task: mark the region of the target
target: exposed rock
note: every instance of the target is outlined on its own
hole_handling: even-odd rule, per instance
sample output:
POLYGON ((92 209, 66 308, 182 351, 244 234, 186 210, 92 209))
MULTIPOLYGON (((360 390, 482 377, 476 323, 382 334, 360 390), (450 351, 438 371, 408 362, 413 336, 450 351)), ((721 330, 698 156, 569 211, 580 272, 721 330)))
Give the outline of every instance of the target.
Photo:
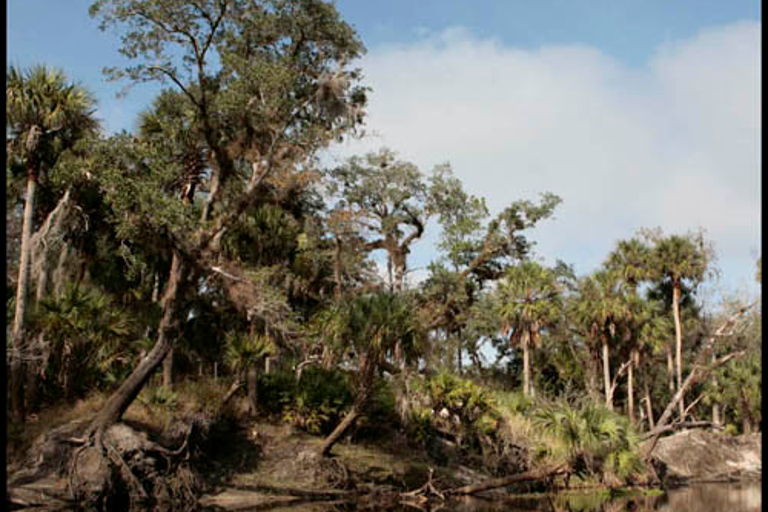
POLYGON ((669 482, 760 480, 762 467, 761 445, 762 439, 761 433, 735 437, 724 433, 699 430, 686 430, 660 439, 653 452, 652 461, 660 477, 669 482))

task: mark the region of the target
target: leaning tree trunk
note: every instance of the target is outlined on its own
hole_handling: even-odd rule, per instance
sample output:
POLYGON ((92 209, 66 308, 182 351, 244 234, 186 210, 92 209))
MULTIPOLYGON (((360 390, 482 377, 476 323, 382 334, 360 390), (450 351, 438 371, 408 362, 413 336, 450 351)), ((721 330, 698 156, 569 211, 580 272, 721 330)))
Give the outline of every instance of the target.
MULTIPOLYGON (((679 283, 674 283, 673 290, 673 309, 675 328, 676 350, 676 369, 677 389, 679 390, 682 386, 682 327, 680 319, 680 297, 681 293, 679 283)), ((681 422, 685 420, 685 416, 684 395, 677 404, 681 422)))
POLYGON ((14 321, 12 331, 12 340, 14 351, 11 366, 11 389, 12 417, 15 422, 23 423, 25 419, 24 388, 24 365, 23 360, 25 325, 24 319, 26 312, 29 283, 29 278, 31 247, 31 240, 37 179, 35 170, 31 168, 28 172, 27 191, 23 220, 19 270, 18 277, 14 321))
POLYGON ((357 419, 361 416, 367 405, 369 398, 372 393, 377 366, 378 355, 364 352, 361 356, 361 365, 360 382, 358 394, 350 409, 347 413, 342 421, 321 444, 317 451, 320 456, 325 457, 329 455, 332 448, 338 440, 340 440, 347 430, 353 426, 357 419))
POLYGON ((173 341, 170 335, 179 293, 179 287, 183 284, 184 276, 183 264, 179 255, 174 253, 167 286, 162 299, 163 314, 158 329, 158 340, 155 345, 118 389, 111 395, 94 420, 90 428, 90 432, 101 432, 119 420, 137 396, 152 374, 156 370, 173 347, 173 341))
POLYGON ((602 339, 603 372, 605 389, 605 402, 606 406, 609 410, 613 410, 613 401, 612 397, 613 393, 611 385, 610 370, 609 349, 607 336, 603 335, 602 339))

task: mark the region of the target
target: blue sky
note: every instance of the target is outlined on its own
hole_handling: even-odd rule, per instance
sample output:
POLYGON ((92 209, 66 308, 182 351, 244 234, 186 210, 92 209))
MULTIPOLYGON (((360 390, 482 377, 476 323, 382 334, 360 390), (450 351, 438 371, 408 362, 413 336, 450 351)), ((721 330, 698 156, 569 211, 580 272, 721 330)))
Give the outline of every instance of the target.
MULTIPOLYGON (((631 237, 638 228, 660 226, 669 234, 704 228, 718 251, 722 280, 710 287, 755 294, 754 261, 760 253, 761 118, 760 3, 756 0, 518 0, 392 0, 384 2, 341 0, 336 3, 346 20, 355 26, 369 50, 360 65, 373 89, 368 120, 373 139, 332 149, 331 156, 337 158, 387 145, 428 173, 433 166, 448 160, 471 192, 486 197, 494 212, 513 201, 551 190, 565 199, 555 218, 533 233, 542 260, 564 259, 583 274, 596 268, 618 239, 631 237)), ((100 32, 88 15, 89 0, 8 0, 7 5, 8 64, 25 66, 41 63, 57 66, 96 94, 107 131, 132 128, 137 112, 149 103, 157 88, 141 85, 120 101, 113 96, 121 86, 104 82, 100 69, 115 64, 118 37, 100 32)), ((435 230, 416 247, 412 259, 415 280, 434 254, 435 230)))

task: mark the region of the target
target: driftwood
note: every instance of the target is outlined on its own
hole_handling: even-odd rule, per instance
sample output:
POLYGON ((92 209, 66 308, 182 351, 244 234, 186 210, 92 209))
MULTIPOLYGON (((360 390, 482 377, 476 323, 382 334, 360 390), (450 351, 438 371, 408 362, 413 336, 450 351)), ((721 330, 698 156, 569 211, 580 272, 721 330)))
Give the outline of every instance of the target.
POLYGON ((567 474, 569 470, 567 463, 553 467, 543 468, 538 470, 530 471, 509 476, 491 479, 484 482, 457 487, 445 490, 442 494, 449 495, 470 495, 485 491, 509 486, 517 483, 544 480, 559 475, 567 474))

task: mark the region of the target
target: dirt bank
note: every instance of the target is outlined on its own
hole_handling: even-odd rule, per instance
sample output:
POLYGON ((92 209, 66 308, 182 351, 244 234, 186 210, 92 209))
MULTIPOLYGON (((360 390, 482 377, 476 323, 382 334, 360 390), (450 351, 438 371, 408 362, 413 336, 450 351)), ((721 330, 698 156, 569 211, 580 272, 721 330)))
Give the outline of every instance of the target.
POLYGON ((661 478, 668 483, 720 481, 761 480, 762 459, 761 450, 762 438, 761 434, 744 435, 736 437, 727 434, 702 430, 688 430, 660 439, 653 453, 653 461, 661 478))

